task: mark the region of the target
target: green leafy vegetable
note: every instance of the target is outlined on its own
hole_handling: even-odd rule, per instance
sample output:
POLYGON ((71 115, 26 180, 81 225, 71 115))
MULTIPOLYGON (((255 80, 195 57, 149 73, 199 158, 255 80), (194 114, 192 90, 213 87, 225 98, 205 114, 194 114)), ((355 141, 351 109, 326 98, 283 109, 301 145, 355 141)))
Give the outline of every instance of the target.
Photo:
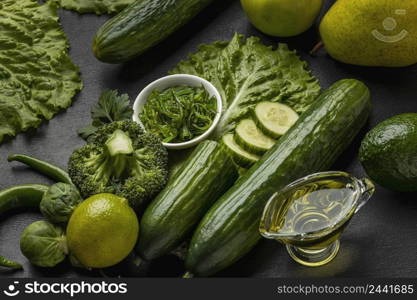
POLYGON ((101 193, 112 193, 128 199, 131 206, 137 210, 142 208, 162 190, 167 182, 168 172, 168 153, 158 137, 150 133, 145 133, 142 127, 136 122, 129 120, 124 120, 105 125, 99 128, 86 145, 74 151, 68 162, 68 171, 73 183, 77 186, 84 198, 101 193))
POLYGON ((126 94, 119 95, 117 90, 109 90, 102 93, 97 104, 92 106, 91 110, 92 124, 83 128, 78 131, 78 133, 83 139, 87 140, 97 131, 98 127, 117 121, 131 119, 133 111, 130 106, 129 96, 126 94))
POLYGON ((49 187, 47 191, 44 195, 40 204, 40 209, 42 213, 49 221, 53 223, 64 224, 68 222, 74 210, 83 200, 80 195, 78 190, 74 185, 60 182, 49 187))
POLYGON ((151 93, 139 117, 146 130, 162 138, 164 142, 185 142, 191 140, 207 131, 212 125, 217 112, 217 107, 216 98, 210 96, 204 87, 193 87, 180 86, 167 89, 163 91, 155 90, 151 93))
POLYGON ((21 236, 20 245, 21 251, 28 259, 33 264, 42 267, 54 267, 65 259, 68 252, 65 234, 61 228, 45 221, 37 221, 26 227, 21 236))
POLYGON ((68 41, 58 21, 57 8, 52 2, 40 6, 36 0, 1 0, 0 5, 0 143, 7 137, 14 137, 17 133, 39 126, 44 119, 49 120, 57 113, 71 105, 73 97, 82 87, 78 69, 71 61, 67 53, 68 47, 68 41))
POLYGON ((58 3, 63 7, 63 8, 76 11, 80 13, 94 13, 98 14, 111 13, 115 13, 120 11, 130 4, 136 0, 51 0, 58 3))
POLYGON ((321 91, 318 81, 306 68, 306 62, 300 60, 294 51, 290 51, 286 44, 280 44, 277 49, 263 45, 258 38, 254 37, 247 38, 237 33, 230 42, 216 42, 212 44, 202 45, 197 53, 190 55, 188 60, 180 63, 170 74, 183 73, 195 75, 205 78, 215 85, 222 97, 224 110, 221 120, 214 135, 215 139, 220 139, 224 134, 234 129, 238 121, 244 118, 257 103, 263 101, 281 102, 289 106, 298 113, 304 112, 314 101, 321 91))

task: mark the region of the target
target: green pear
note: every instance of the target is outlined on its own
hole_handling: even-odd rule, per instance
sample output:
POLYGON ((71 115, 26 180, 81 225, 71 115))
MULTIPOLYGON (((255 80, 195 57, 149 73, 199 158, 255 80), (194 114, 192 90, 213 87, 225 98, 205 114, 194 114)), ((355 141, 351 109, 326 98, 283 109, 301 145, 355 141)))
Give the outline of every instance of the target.
POLYGON ((338 0, 327 13, 320 24, 320 34, 327 51, 334 59, 349 64, 365 66, 399 67, 412 65, 417 63, 417 0, 338 0))
POLYGON ((285 37, 294 36, 302 33, 311 27, 320 12, 324 0, 241 0, 242 5, 250 21, 257 29, 266 34, 274 36, 285 37))

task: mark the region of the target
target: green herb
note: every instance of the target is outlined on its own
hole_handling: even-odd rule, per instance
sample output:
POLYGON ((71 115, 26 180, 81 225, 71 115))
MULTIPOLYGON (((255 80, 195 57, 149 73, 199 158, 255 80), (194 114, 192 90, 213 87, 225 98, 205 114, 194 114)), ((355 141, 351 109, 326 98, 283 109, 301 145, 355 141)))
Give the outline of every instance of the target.
MULTIPOLYGON (((319 94, 321 89, 318 81, 307 68, 307 63, 301 60, 294 51, 289 50, 286 44, 280 44, 276 49, 265 45, 256 37, 247 38, 237 33, 230 42, 216 42, 199 46, 199 51, 189 56, 188 60, 180 62, 169 74, 189 74, 199 76, 211 82, 218 89, 223 101, 223 111, 221 119, 212 137, 220 141, 225 133, 233 131, 240 120, 246 118, 257 104, 262 101, 280 102, 289 106, 299 114, 303 113, 315 100, 319 94)), ((174 174, 191 152, 178 151, 170 154, 170 173, 174 174)))
POLYGON ((130 106, 129 96, 126 94, 119 95, 117 90, 109 90, 102 93, 97 104, 93 105, 91 109, 92 124, 78 130, 78 134, 84 139, 87 140, 97 131, 98 127, 117 121, 131 119, 133 111, 130 106))
POLYGON ((51 120, 55 114, 70 106, 75 93, 82 88, 78 67, 73 64, 68 54, 68 41, 58 21, 57 6, 50 2, 40 6, 36 0, 0 0, 0 18, 1 22, 0 39, 0 143, 7 137, 13 137, 18 133, 39 126, 43 120, 51 120))
POLYGON ((163 90, 165 91, 154 90, 149 97, 139 117, 146 130, 162 138, 163 142, 169 143, 172 142, 185 142, 203 134, 210 128, 217 113, 217 105, 216 98, 210 96, 204 87, 193 87, 179 86, 163 90))

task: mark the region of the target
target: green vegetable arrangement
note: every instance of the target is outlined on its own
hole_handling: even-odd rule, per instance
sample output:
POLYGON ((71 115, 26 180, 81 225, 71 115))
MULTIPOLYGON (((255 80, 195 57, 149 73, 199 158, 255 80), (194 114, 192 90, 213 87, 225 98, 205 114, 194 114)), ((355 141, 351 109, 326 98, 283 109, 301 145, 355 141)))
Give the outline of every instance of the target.
MULTIPOLYGON (((138 224, 136 214, 127 204, 129 200, 110 194, 102 194, 93 196, 104 201, 111 201, 106 205, 98 204, 87 209, 87 214, 94 220, 87 225, 89 230, 85 235, 67 236, 65 232, 70 223, 86 227, 86 218, 81 218, 74 221, 73 216, 79 211, 83 201, 78 190, 72 183, 68 174, 63 170, 47 162, 25 155, 15 154, 10 156, 9 161, 18 161, 26 164, 40 173, 56 180, 62 179, 69 183, 59 182, 49 187, 35 184, 16 186, 0 191, 0 213, 8 212, 16 208, 37 208, 50 221, 37 221, 26 227, 21 236, 20 243, 21 252, 33 264, 40 267, 53 267, 59 264, 71 254, 70 261, 75 267, 90 267, 81 263, 73 256, 75 249, 80 249, 80 244, 74 242, 71 249, 70 241, 78 240, 78 238, 85 238, 82 247, 93 247, 91 251, 95 251, 95 245, 91 245, 90 241, 96 239, 110 243, 117 238, 124 240, 117 234, 124 231, 130 233, 131 248, 128 252, 132 250, 136 241, 138 229, 132 231, 131 227, 123 223, 118 209, 109 209, 114 204, 112 199, 118 198, 131 211, 129 219, 138 224), (112 238, 102 232, 103 225, 107 228, 105 232, 109 232, 114 229, 112 238), (109 217, 114 219, 109 225, 109 217)), ((0 256, 0 266, 12 269, 19 269, 23 267, 19 264, 0 256)), ((118 261, 122 260, 125 256, 114 252, 106 253, 100 250, 104 257, 112 259, 117 256, 118 261)), ((115 138, 119 142, 112 145, 124 146, 117 133, 115 138)), ((120 243, 115 243, 113 247, 118 250, 120 243)), ((113 125, 124 126, 121 124, 113 123, 113 125)), ((136 191, 142 191, 139 186, 136 191)), ((93 253, 93 258, 97 256, 93 253)), ((98 130, 96 138, 100 131, 98 130)))
POLYGON ((82 84, 79 75, 78 67, 73 64, 68 55, 68 41, 58 21, 57 6, 49 2, 40 6, 36 0, 1 0, 0 5, 0 19, 2 29, 0 33, 0 144, 7 137, 13 137, 18 133, 39 126, 43 120, 50 120, 60 111, 69 107, 76 92, 82 88, 82 84))
MULTIPOLYGON (((72 184, 66 183, 58 183, 49 187, 44 185, 34 184, 19 185, 0 191, 0 214, 12 211, 18 208, 37 209, 41 207, 41 211, 54 222, 65 222, 65 218, 69 215, 77 204, 82 201, 79 197, 78 192, 72 184)), ((66 256, 67 252, 64 231, 59 227, 45 221, 40 221, 32 224, 27 227, 21 237, 21 249, 23 254, 35 265, 46 267, 51 267, 61 262, 66 256)), ((58 181, 62 179, 65 181, 69 181, 69 175, 63 170, 51 164, 26 155, 15 154, 9 157, 9 161, 18 161, 28 165, 40 173, 58 181)), ((0 266, 16 269, 22 268, 20 264, 8 260, 0 256, 0 266)))
POLYGON ((258 37, 247 38, 237 33, 230 42, 218 42, 200 46, 199 51, 189 56, 188 60, 180 63, 169 73, 174 74, 189 74, 199 76, 209 81, 218 89, 223 101, 223 113, 219 124, 215 132, 214 138, 220 140, 224 134, 233 130, 239 121, 249 115, 257 103, 264 101, 279 102, 287 105, 300 114, 307 110, 319 94, 321 89, 317 79, 307 69, 307 63, 301 60, 294 51, 290 51, 286 44, 280 44, 277 49, 263 45, 258 37))
POLYGON ((131 206, 136 209, 141 208, 162 190, 167 181, 168 174, 167 165, 168 155, 159 138, 152 134, 144 132, 140 125, 132 121, 125 120, 111 123, 100 127, 90 139, 88 144, 74 151, 69 160, 68 165, 69 174, 73 182, 79 189, 84 198, 101 193, 112 193, 128 199, 131 206))
POLYGON ((139 117, 146 130, 162 138, 163 142, 168 143, 176 143, 185 142, 201 135, 210 128, 217 113, 217 105, 216 98, 210 96, 204 87, 192 87, 178 86, 161 91, 157 90, 152 91, 139 117))
MULTIPOLYGON (((281 188, 295 180, 307 175, 324 170, 330 167, 350 143, 366 122, 371 108, 370 91, 362 82, 355 80, 340 80, 323 93, 309 110, 303 114, 293 127, 251 168, 221 197, 217 200, 204 217, 195 231, 188 250, 186 261, 186 268, 193 274, 199 276, 209 276, 227 267, 238 260, 253 248, 260 239, 259 225, 263 209, 269 198, 281 188)), ((192 276, 189 272, 186 277, 192 276)))

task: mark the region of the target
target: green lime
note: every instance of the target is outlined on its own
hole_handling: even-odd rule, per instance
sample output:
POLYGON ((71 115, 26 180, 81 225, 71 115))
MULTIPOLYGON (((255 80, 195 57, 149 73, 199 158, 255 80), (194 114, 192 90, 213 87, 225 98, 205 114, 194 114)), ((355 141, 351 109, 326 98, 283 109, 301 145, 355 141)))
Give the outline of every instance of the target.
POLYGON ((132 208, 128 205, 128 201, 124 198, 119 197, 112 194, 98 194, 87 199, 78 206, 73 213, 69 221, 67 228, 67 239, 70 252, 82 265, 92 268, 102 268, 111 266, 118 263, 126 257, 133 249, 138 237, 139 226, 137 217, 132 208))

